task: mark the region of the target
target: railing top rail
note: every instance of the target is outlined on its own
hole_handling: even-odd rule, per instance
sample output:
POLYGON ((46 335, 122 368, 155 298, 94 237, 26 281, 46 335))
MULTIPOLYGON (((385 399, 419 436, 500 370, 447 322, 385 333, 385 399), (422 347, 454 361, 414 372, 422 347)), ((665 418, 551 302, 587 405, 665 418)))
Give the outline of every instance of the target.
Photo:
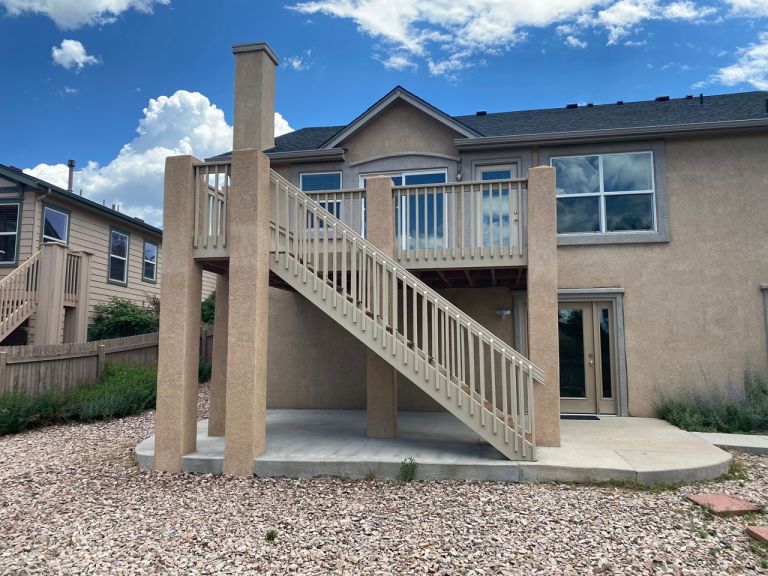
POLYGON ((462 186, 485 185, 489 185, 527 183, 528 178, 508 178, 510 179, 487 180, 460 181, 439 183, 421 184, 409 185, 393 186, 393 190, 421 189, 426 188, 436 188, 462 186))
POLYGON ((332 190, 324 190, 308 191, 304 193, 308 195, 329 195, 347 193, 365 193, 367 189, 363 188, 342 188, 344 189, 332 190))
MULTIPOLYGON (((544 384, 544 371, 536 365, 479 323, 473 321, 457 307, 420 280, 409 278, 411 274, 394 260, 374 247, 371 251, 371 257, 376 258, 379 263, 390 268, 407 286, 419 292, 436 306, 441 307, 448 313, 453 310, 455 314, 451 314, 452 318, 468 329, 477 334, 478 338, 482 338, 501 354, 508 356, 510 360, 520 364, 525 363, 536 380, 544 384)), ((366 240, 352 228, 329 212, 323 217, 329 227, 341 230, 352 241, 360 241, 365 249, 366 240)), ((275 171, 271 170, 270 179, 278 185, 282 185, 291 193, 301 200, 314 203, 311 198, 275 171)), ((323 210, 321 206, 317 208, 323 210)))
POLYGON ((215 161, 194 163, 193 166, 196 168, 209 166, 207 167, 218 166, 224 166, 231 165, 231 160, 221 160, 219 161, 215 161))

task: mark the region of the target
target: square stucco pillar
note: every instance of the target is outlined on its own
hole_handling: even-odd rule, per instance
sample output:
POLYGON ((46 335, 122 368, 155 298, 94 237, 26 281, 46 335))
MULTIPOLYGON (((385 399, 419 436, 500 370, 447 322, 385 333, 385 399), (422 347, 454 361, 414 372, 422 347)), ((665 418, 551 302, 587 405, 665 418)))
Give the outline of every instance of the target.
POLYGON ((256 149, 262 151, 274 147, 275 75, 278 58, 269 45, 263 42, 234 45, 233 52, 236 58, 235 75, 234 126, 233 143, 233 150, 256 149))
POLYGON ((161 300, 157 392, 155 468, 162 471, 181 472, 181 457, 196 450, 196 438, 200 324, 200 305, 202 290, 202 268, 194 259, 193 239, 195 223, 194 188, 194 163, 199 161, 190 156, 168 157, 165 168, 164 209, 163 275, 160 296, 161 300))
POLYGON ((252 476, 254 458, 263 453, 265 447, 269 278, 270 163, 266 155, 259 150, 234 150, 232 158, 232 184, 230 188, 228 211, 228 239, 230 251, 229 270, 229 281, 225 444, 224 472, 229 475, 252 476))
POLYGON ((224 436, 225 432, 226 398, 227 363, 229 290, 229 278, 227 274, 217 274, 216 295, 211 377, 208 436, 224 436))
MULTIPOLYGON (((397 371, 381 357, 371 350, 367 348, 367 433, 369 437, 380 438, 394 438, 397 433, 397 371)), ((395 234, 394 209, 392 197, 392 179, 387 176, 367 178, 366 185, 366 239, 385 255, 393 256, 395 234)), ((391 297, 387 299, 391 303, 393 299, 391 297)))
POLYGON ((557 225, 555 171, 552 167, 537 167, 529 169, 527 201, 528 259, 528 346, 530 359, 544 370, 545 385, 534 384, 534 398, 536 441, 539 446, 560 446, 559 344, 558 327, 557 225))
POLYGON ((38 290, 38 307, 36 311, 35 345, 49 345, 61 343, 64 329, 64 289, 67 249, 63 244, 43 244, 41 259, 39 265, 38 290))

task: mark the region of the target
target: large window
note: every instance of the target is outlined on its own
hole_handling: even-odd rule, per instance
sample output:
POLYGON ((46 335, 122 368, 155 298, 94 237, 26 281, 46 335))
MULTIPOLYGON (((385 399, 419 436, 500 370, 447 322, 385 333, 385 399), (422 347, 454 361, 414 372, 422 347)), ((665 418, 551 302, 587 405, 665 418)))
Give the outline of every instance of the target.
MULTIPOLYGON (((319 173, 304 173, 300 174, 300 189, 310 195, 321 195, 322 192, 327 192, 341 190, 342 186, 342 172, 321 172, 319 173)), ((340 201, 329 201, 326 199, 315 198, 322 207, 341 220, 341 205, 340 201)), ((314 228, 313 215, 308 215, 307 228, 314 228)), ((322 221, 319 221, 320 227, 322 229, 322 221)))
POLYGON ((116 229, 112 229, 110 235, 108 279, 111 282, 125 285, 127 282, 128 264, 129 244, 129 234, 116 229))
POLYGON ((156 282, 157 278, 157 268, 158 246, 156 243, 145 240, 143 250, 143 264, 142 279, 148 282, 156 282))
POLYGON ((557 157, 551 158, 551 165, 556 169, 557 203, 557 230, 559 234, 614 233, 656 230, 655 211, 655 195, 653 153, 649 151, 623 153, 557 157))
MULTIPOLYGON (((403 191, 399 194, 396 209, 397 234, 401 250, 424 249, 445 246, 445 232, 446 208, 444 194, 438 190, 433 193, 421 192, 417 189, 403 191)), ((390 176, 395 186, 419 186, 447 183, 447 169, 437 170, 429 170, 375 174, 390 176)), ((360 175, 361 186, 365 186, 366 179, 374 174, 360 175)))
POLYGON ((17 255, 18 237, 19 209, 19 204, 15 203, 9 203, 7 204, 0 204, 0 265, 15 264, 17 255))
POLYGON ((43 210, 43 222, 42 243, 53 243, 68 244, 69 222, 70 215, 66 211, 49 206, 45 206, 43 210))

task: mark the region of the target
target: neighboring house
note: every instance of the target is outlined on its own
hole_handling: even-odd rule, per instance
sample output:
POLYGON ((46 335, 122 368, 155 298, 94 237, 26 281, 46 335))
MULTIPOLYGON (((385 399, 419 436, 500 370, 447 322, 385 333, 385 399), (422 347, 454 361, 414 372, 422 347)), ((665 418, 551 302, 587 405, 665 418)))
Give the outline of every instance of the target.
MULTIPOLYGON (((510 457, 531 457, 509 447, 510 437, 523 444, 558 445, 560 413, 651 416, 661 396, 741 382, 745 368, 768 368, 768 227, 768 92, 751 92, 533 110, 451 116, 398 86, 346 125, 306 128, 272 139, 267 124, 273 109, 273 53, 264 44, 236 47, 235 150, 193 168, 199 178, 207 178, 210 214, 198 236, 228 241, 226 250, 195 247, 195 259, 207 269, 229 273, 229 284, 245 277, 231 262, 247 257, 236 245, 244 240, 238 193, 260 202, 253 189, 270 198, 268 378, 252 371, 256 389, 266 385, 266 406, 279 408, 369 409, 369 435, 395 435, 397 410, 448 409, 510 457), (272 170, 269 195, 253 174, 260 169, 250 148, 264 149, 272 170), (379 381, 391 366, 401 372, 396 390, 379 381), (227 184, 211 184, 214 172, 227 184), (334 224, 331 213, 351 228, 334 224)), ((229 327, 230 357, 218 381, 214 365, 213 396, 233 368, 232 341, 245 327, 229 327)), ((243 462, 259 452, 263 431, 258 415, 255 443, 241 445, 243 462)), ((158 466, 167 470, 184 450, 177 445, 158 466)), ((230 286, 229 307, 243 305, 235 290, 230 286)), ((237 461, 227 428, 227 457, 237 461)), ((170 388, 172 358, 162 370, 170 388)), ((165 220, 166 234, 183 219, 165 220)), ((256 240, 251 237, 254 267, 258 265, 256 240)), ((157 431, 171 447, 174 433, 157 431)), ((237 393, 242 395, 242 371, 238 370, 237 393)), ((235 462, 232 473, 248 473, 235 462)), ((159 422, 173 415, 159 410, 159 422)), ((251 295, 260 294, 252 277, 251 295)), ((259 209, 242 217, 257 218, 259 209)))
POLYGON ((119 296, 141 304, 150 296, 159 296, 162 265, 162 230, 140 220, 24 173, 16 168, 0 165, 0 294, 5 296, 2 322, 0 328, 1 345, 85 341, 87 325, 93 322, 95 305, 119 296), (23 282, 29 298, 20 298, 12 290, 23 282), (44 336, 40 331, 41 312, 48 314, 53 311, 44 321, 50 332, 44 336), (47 267, 44 262, 45 248, 55 261, 47 267), (82 310, 81 320, 74 312, 78 307, 82 310), (51 307, 51 299, 62 301, 51 307))

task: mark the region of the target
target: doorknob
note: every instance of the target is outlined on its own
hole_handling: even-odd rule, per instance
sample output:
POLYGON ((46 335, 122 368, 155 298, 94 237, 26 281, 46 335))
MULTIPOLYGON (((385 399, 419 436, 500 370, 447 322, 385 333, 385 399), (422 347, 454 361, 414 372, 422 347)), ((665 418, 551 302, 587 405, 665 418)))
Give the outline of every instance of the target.
POLYGON ((594 366, 594 361, 590 359, 588 362, 588 365, 592 366, 593 364, 594 366))

